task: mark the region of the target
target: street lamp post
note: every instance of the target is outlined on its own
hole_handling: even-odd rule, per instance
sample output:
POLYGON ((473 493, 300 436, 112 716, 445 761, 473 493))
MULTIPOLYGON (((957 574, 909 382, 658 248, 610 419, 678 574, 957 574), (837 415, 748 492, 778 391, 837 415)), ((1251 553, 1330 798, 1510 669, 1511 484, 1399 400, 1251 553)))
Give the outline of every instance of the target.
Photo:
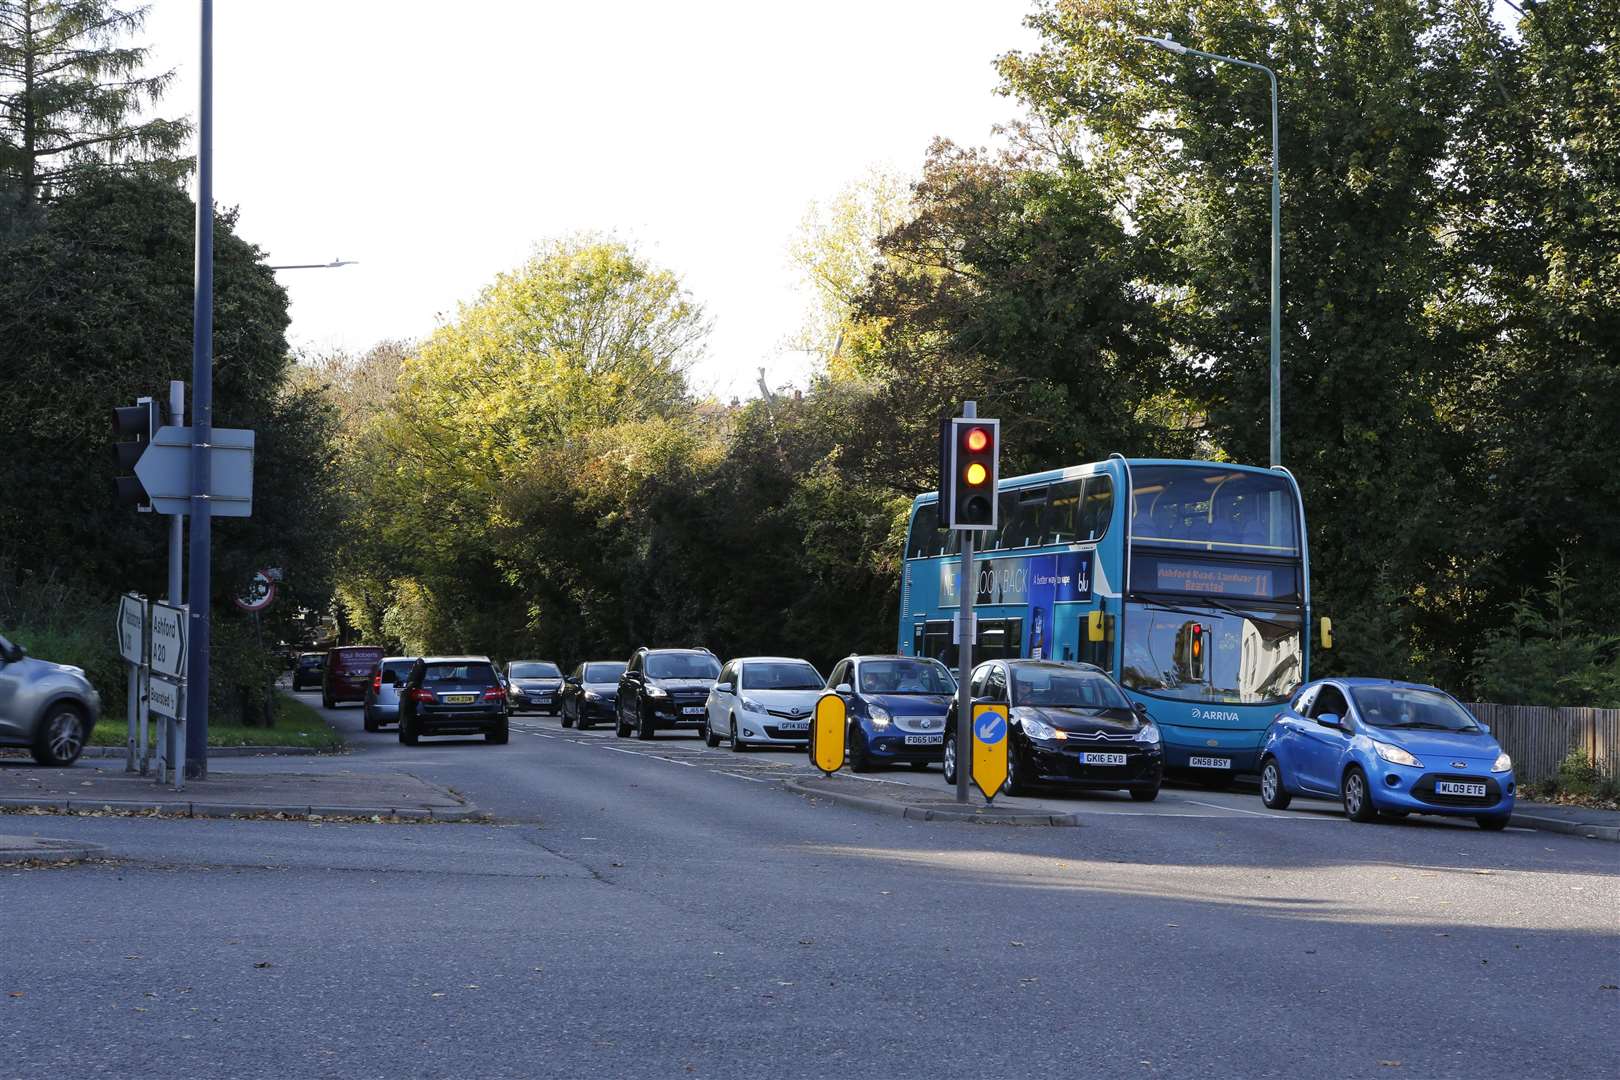
POLYGON ((1278 87, 1276 73, 1265 65, 1191 48, 1169 38, 1138 36, 1139 40, 1178 55, 1189 55, 1233 64, 1265 72, 1270 80, 1272 144, 1270 362, 1270 464, 1274 467, 1281 464, 1280 329, 1280 188, 1278 137, 1278 87))
POLYGON ((313 264, 292 264, 272 265, 267 268, 274 270, 307 269, 314 268, 332 268, 355 265, 358 261, 335 259, 329 263, 313 264))

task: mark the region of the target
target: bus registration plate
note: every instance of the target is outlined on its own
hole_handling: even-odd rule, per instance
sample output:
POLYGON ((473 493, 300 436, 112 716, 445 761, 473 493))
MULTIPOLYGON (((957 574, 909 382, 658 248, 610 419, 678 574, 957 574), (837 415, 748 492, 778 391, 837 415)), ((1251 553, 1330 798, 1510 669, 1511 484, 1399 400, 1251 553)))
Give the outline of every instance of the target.
POLYGON ((1230 769, 1232 765, 1231 759, 1215 757, 1191 756, 1189 760, 1189 767, 1198 768, 1230 769))
POLYGON ((1081 754, 1082 763, 1094 765, 1120 766, 1127 764, 1127 756, 1123 753, 1087 752, 1081 754))

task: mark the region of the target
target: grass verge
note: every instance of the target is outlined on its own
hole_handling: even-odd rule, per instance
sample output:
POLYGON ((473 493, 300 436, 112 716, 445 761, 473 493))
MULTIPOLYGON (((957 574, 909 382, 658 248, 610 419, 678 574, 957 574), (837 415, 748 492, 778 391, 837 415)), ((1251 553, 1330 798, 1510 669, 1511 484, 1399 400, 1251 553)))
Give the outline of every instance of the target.
MULTIPOLYGON (((208 744, 212 746, 305 746, 323 750, 336 750, 342 748, 344 741, 339 733, 326 723, 317 710, 279 691, 275 700, 275 723, 273 727, 254 727, 210 721, 208 744)), ((103 716, 92 731, 91 744, 101 746, 124 746, 127 739, 127 720, 122 716, 111 718, 103 716)))

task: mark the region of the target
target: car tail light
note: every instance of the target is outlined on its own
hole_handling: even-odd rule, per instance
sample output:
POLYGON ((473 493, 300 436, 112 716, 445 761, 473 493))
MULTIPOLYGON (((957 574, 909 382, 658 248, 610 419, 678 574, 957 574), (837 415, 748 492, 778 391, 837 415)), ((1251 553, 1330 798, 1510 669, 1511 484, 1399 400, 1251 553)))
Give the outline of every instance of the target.
POLYGON ((505 689, 498 686, 494 686, 485 690, 482 696, 485 701, 505 700, 507 696, 505 689))
POLYGON ((411 700, 420 703, 426 703, 433 704, 436 700, 435 695, 433 691, 423 688, 418 688, 410 692, 411 700))
POLYGON ((374 692, 380 692, 381 686, 381 674, 380 669, 375 675, 373 679, 372 688, 374 692))

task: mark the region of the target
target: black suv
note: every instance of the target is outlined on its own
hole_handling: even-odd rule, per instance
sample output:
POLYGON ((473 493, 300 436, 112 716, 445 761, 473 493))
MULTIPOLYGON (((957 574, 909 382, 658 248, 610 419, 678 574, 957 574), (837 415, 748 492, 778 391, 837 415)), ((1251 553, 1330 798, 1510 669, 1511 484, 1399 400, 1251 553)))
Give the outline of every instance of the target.
POLYGON ((708 695, 722 666, 712 652, 704 648, 668 649, 640 648, 630 659, 618 683, 616 710, 616 734, 623 739, 634 730, 640 740, 652 739, 657 730, 683 727, 700 728, 705 715, 708 695))
POLYGON ((489 743, 506 744, 510 738, 507 695, 494 666, 487 657, 426 657, 415 661, 400 693, 398 734, 400 743, 415 745, 423 735, 483 734, 489 743))

